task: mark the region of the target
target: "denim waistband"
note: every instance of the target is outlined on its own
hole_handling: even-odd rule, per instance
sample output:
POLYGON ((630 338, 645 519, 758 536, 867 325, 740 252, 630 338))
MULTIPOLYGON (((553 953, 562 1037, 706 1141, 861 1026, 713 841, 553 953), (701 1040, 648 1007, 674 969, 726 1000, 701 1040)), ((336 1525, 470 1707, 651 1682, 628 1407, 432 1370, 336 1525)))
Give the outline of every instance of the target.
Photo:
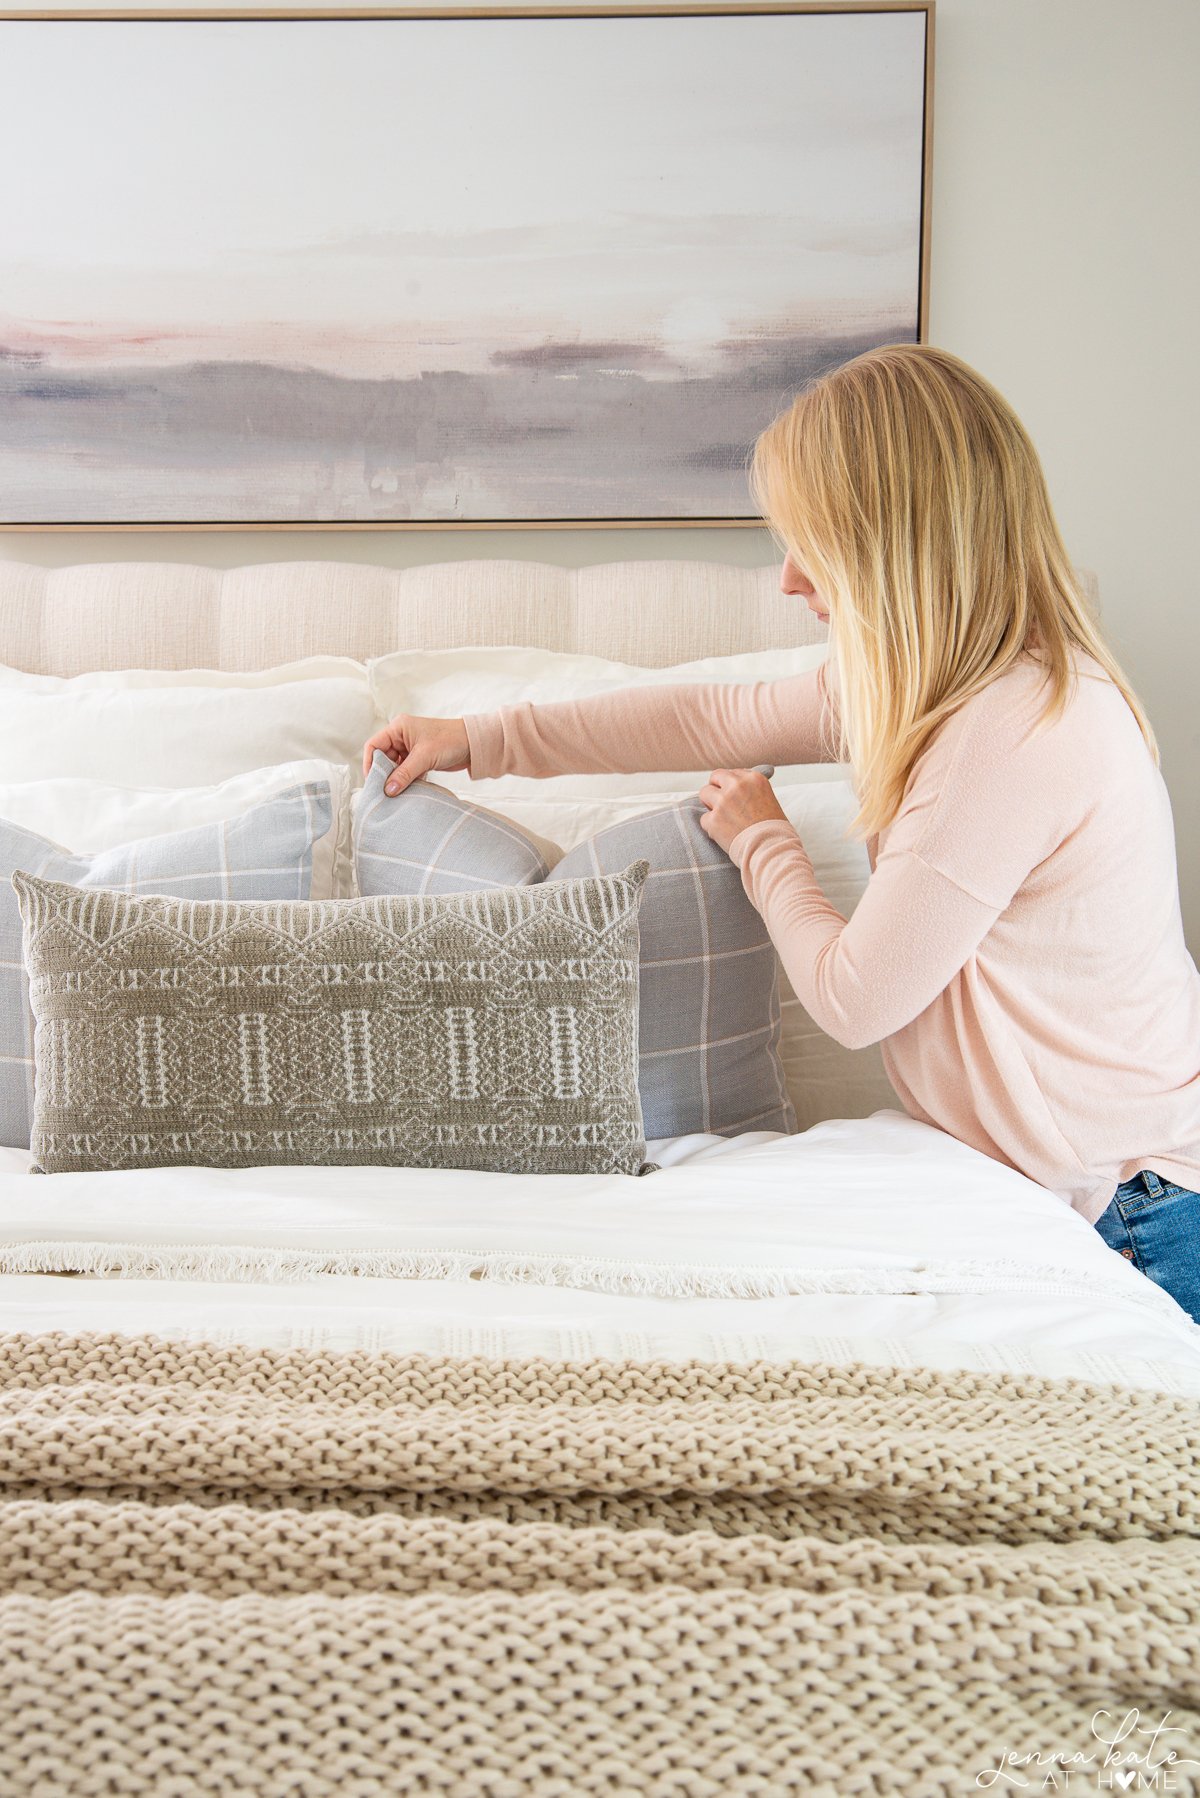
POLYGON ((1155 1172, 1148 1170, 1141 1170, 1137 1175, 1119 1185, 1118 1192, 1128 1195, 1135 1192, 1144 1192, 1152 1197, 1160 1197, 1164 1189, 1164 1183, 1155 1172))

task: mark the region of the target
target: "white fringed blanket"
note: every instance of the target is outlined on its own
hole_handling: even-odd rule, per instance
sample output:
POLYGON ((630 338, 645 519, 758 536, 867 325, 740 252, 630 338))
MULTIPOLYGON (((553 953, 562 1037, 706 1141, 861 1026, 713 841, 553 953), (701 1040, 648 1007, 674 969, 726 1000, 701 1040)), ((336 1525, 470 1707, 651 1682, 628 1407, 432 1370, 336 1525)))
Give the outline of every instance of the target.
MULTIPOLYGON (((6 1793, 324 1793, 585 1794, 966 1793, 1008 1753, 1075 1756, 1071 1791, 1102 1790, 1097 1715, 1137 1712, 1147 1731, 1171 1712, 1154 1752, 1200 1761, 1200 1402, 1179 1397, 1010 1374, 814 1364, 523 1362, 265 1350, 128 1336, 0 1336, 0 1757, 6 1793)), ((1178 1791, 1200 1768, 1177 1768, 1178 1791)))

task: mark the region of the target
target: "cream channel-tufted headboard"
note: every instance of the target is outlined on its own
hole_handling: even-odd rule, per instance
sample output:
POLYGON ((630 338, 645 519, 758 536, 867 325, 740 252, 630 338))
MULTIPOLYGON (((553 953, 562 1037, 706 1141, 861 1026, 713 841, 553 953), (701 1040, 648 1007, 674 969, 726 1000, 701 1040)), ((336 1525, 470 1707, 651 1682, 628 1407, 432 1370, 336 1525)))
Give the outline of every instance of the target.
MULTIPOLYGON (((778 564, 755 568, 670 560, 614 562, 573 569, 535 562, 472 559, 399 569, 340 562, 267 563, 223 569, 180 563, 98 563, 58 567, 0 562, 0 663, 30 672, 68 676, 93 670, 128 668, 255 670, 318 654, 341 654, 360 660, 402 649, 511 644, 585 653, 651 667, 718 655, 820 642, 826 633, 805 605, 780 593, 778 564)), ((1097 583, 1080 571, 1095 606, 1097 583)))
POLYGON ((360 660, 402 649, 512 644, 588 653, 646 666, 661 666, 706 656, 822 641, 825 632, 803 603, 780 594, 778 563, 757 569, 677 560, 616 562, 575 569, 532 562, 474 559, 398 569, 341 562, 268 563, 221 569, 178 563, 79 564, 55 568, 0 562, 0 663, 31 672, 67 676, 92 670, 126 668, 255 670, 317 654, 341 654, 360 660))

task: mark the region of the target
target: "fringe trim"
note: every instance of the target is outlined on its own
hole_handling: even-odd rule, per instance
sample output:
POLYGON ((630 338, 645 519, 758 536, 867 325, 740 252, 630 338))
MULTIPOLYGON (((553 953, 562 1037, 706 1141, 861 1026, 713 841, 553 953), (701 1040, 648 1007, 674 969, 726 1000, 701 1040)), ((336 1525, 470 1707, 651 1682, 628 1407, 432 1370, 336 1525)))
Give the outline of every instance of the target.
POLYGON ((1032 1271, 1023 1263, 1001 1261, 922 1264, 902 1270, 850 1268, 814 1269, 663 1263, 502 1251, 366 1249, 314 1250, 247 1245, 147 1244, 112 1242, 31 1241, 0 1246, 0 1274, 80 1274, 110 1277, 284 1283, 332 1274, 428 1281, 479 1279, 593 1290, 608 1294, 676 1298, 777 1298, 807 1293, 926 1294, 942 1292, 1036 1292, 1095 1301, 1099 1293, 1166 1313, 1200 1331, 1165 1292, 1146 1279, 1144 1291, 1054 1265, 1032 1271))

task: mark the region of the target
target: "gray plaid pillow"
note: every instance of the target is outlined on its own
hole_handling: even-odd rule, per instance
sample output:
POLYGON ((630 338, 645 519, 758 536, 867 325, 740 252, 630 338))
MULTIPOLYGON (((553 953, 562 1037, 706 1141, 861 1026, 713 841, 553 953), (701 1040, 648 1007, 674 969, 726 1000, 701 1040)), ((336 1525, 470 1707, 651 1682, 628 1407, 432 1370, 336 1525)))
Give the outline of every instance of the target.
POLYGON ((28 1147, 34 1099, 33 1023, 22 956, 22 925, 10 877, 17 869, 73 886, 205 898, 280 900, 311 897, 314 845, 332 828, 333 800, 328 782, 312 782, 278 794, 234 819, 150 838, 92 854, 75 854, 11 822, 0 820, 0 1145, 28 1147))
POLYGON ((639 1082, 646 1136, 653 1139, 700 1132, 730 1135, 753 1130, 795 1131, 795 1115, 786 1090, 780 1054, 781 1020, 777 954, 760 916, 745 895, 739 870, 699 826, 704 808, 698 798, 610 827, 561 857, 555 846, 533 838, 512 822, 444 788, 419 780, 394 799, 382 791, 393 764, 378 752, 358 803, 354 831, 357 881, 364 895, 474 890, 541 883, 553 869, 553 880, 613 873, 635 859, 646 859, 650 870, 639 916, 640 966, 639 1082))
POLYGON ((641 861, 618 874, 440 896, 267 903, 129 896, 15 875, 35 1019, 36 1095, 32 1140, 36 1169, 45 1172, 142 1167, 383 1164, 529 1173, 640 1173, 645 1147, 637 1082, 638 906, 647 869, 641 861))
POLYGON ((396 800, 387 797, 382 788, 394 765, 378 751, 364 788, 358 797, 354 834, 358 891, 364 895, 406 894, 425 895, 535 884, 548 879, 551 866, 563 856, 559 846, 536 837, 500 815, 463 800, 451 791, 423 781, 411 789, 401 814, 395 814, 396 800))

